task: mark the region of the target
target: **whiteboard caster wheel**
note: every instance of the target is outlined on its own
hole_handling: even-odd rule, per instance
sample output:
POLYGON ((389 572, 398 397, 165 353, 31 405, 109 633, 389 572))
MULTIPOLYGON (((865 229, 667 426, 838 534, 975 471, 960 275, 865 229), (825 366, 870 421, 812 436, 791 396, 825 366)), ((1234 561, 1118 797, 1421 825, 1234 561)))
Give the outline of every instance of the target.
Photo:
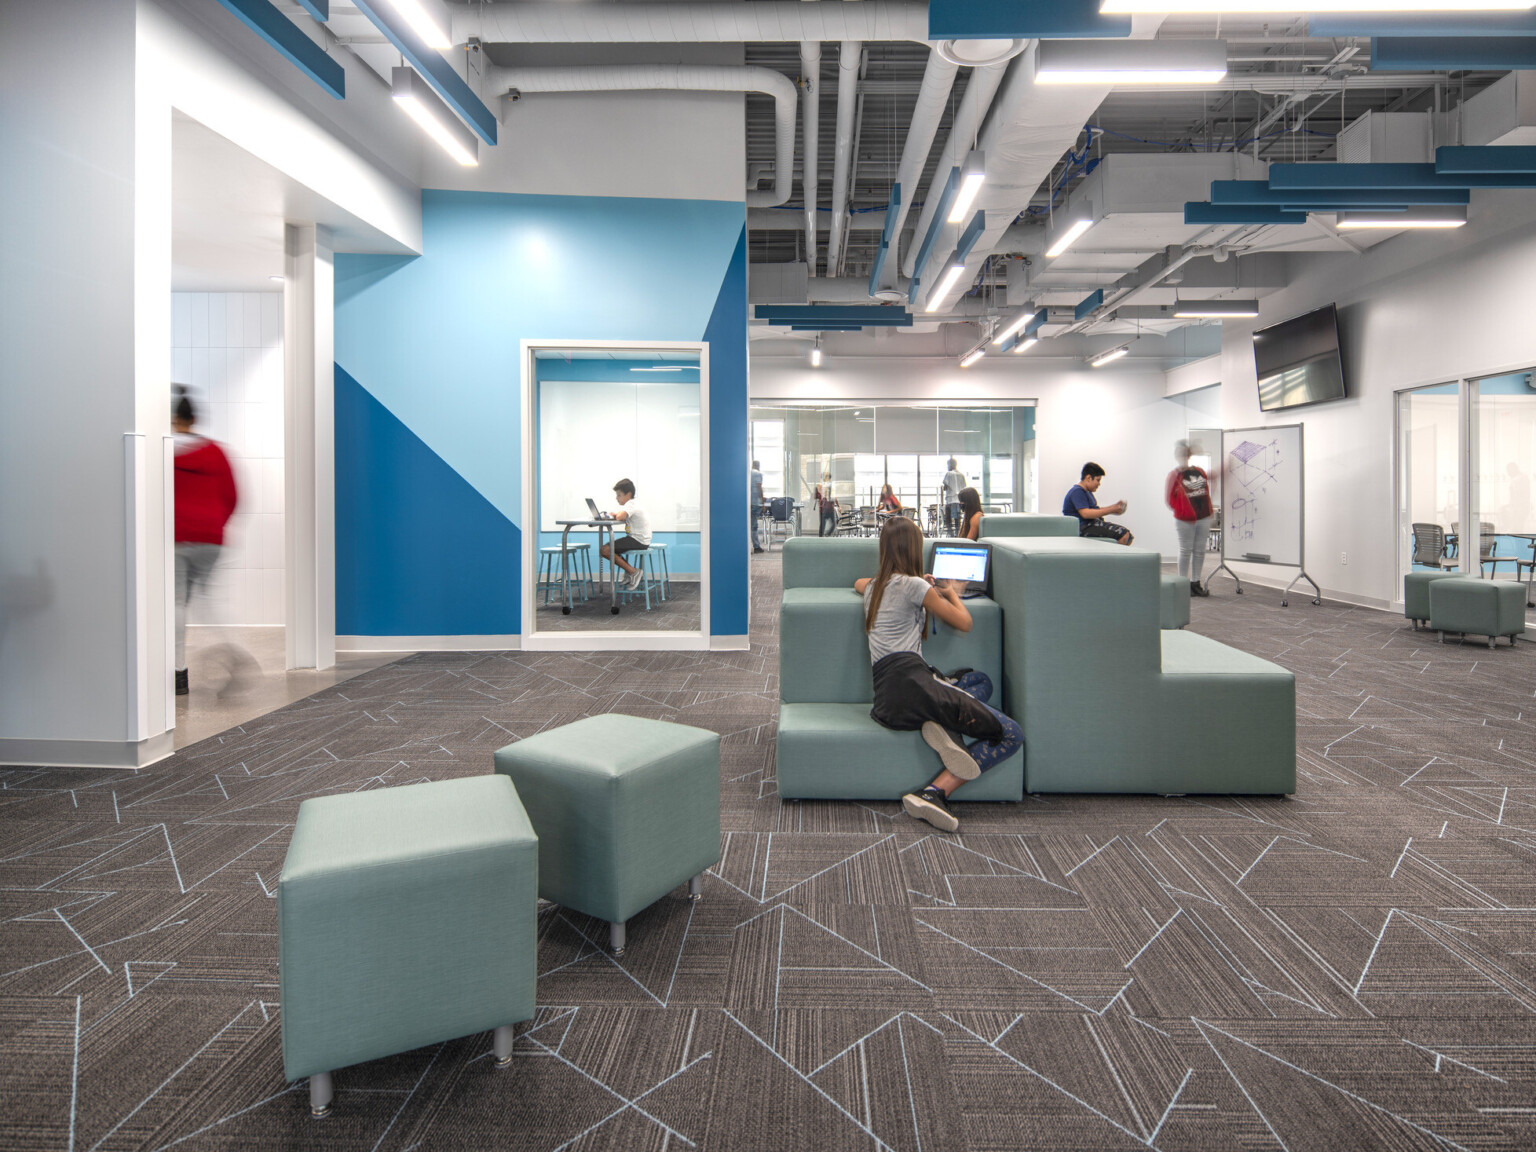
POLYGON ((1239 586, 1236 590, 1236 595, 1243 595, 1243 589, 1239 586))
POLYGON ((612 615, 618 615, 620 612, 620 608, 617 606, 613 606, 609 609, 612 615))
POLYGON ((561 611, 563 615, 571 615, 571 607, 562 607, 561 611))
POLYGON ((1288 599, 1282 599, 1281 604, 1282 607, 1288 607, 1288 599))
POLYGON ((1313 605, 1320 605, 1321 603, 1320 599, 1315 599, 1312 601, 1313 605))

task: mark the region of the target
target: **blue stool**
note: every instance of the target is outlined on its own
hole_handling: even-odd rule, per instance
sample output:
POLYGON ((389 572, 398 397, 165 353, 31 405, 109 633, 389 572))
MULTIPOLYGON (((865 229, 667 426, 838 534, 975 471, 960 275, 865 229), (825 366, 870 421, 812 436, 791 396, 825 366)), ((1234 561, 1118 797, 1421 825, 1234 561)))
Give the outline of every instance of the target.
POLYGON ((652 543, 649 547, 649 551, 655 555, 660 567, 660 597, 664 601, 670 597, 670 575, 667 554, 667 545, 663 543, 652 543))
MULTIPOLYGON (((551 591, 559 587, 563 600, 563 588, 562 575, 566 569, 561 562, 562 548, 558 546, 540 547, 538 577, 535 591, 542 587, 544 594, 544 604, 549 604, 551 591)), ((582 543, 570 545, 566 548, 571 578, 581 599, 585 601, 593 590, 592 570, 590 560, 590 544, 582 543)))
MULTIPOLYGON (((651 547, 624 552, 624 559, 641 573, 642 578, 639 586, 631 588, 620 582, 617 588, 617 596, 626 599, 633 596, 644 595, 647 612, 651 609, 651 594, 654 587, 659 599, 663 599, 661 581, 657 578, 656 555, 651 547)), ((621 579, 624 575, 621 569, 617 574, 621 579)))

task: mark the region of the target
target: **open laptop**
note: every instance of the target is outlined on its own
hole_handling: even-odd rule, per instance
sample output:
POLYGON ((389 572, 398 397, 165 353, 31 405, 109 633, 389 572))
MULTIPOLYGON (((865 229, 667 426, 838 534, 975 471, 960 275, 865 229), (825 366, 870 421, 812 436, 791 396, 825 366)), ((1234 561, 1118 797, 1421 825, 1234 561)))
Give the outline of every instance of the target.
POLYGON ((586 498, 586 502, 593 520, 613 520, 612 516, 599 510, 598 506, 592 498, 586 498))
POLYGON ((987 595, 990 573, 990 549, 989 545, 970 543, 966 544, 936 543, 933 548, 932 561, 932 574, 936 580, 964 581, 961 598, 972 598, 987 595))

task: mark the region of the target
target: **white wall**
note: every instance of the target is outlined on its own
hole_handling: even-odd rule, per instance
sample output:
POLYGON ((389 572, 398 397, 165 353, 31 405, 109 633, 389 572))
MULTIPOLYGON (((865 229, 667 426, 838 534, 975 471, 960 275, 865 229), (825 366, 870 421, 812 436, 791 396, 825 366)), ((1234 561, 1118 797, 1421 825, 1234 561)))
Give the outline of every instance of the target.
POLYGON ((195 625, 279 626, 283 625, 284 541, 283 297, 280 292, 256 293, 172 293, 172 382, 186 384, 199 413, 199 431, 222 444, 231 459, 238 491, 237 509, 226 528, 225 545, 214 586, 207 598, 194 602, 188 622, 195 625))
MULTIPOLYGON (((1393 393, 1403 388, 1532 367, 1536 360, 1536 206, 1529 191, 1474 192, 1470 224, 1442 234, 1403 234, 1359 256, 1297 258, 1297 276, 1292 286, 1262 300, 1259 320, 1224 322, 1222 362, 1223 425, 1234 428, 1301 422, 1305 426, 1307 568, 1327 593, 1382 607, 1401 599, 1393 476, 1393 393), (1348 399, 1269 415, 1259 411, 1251 331, 1332 302, 1338 303, 1348 399)), ((1274 573, 1239 566, 1241 573, 1272 580, 1274 573)))
POLYGON ((1185 405, 1164 397, 1165 375, 1160 371, 1120 371, 1042 363, 1026 367, 990 358, 968 370, 959 370, 956 360, 829 356, 822 370, 809 369, 804 357, 752 356, 750 390, 753 402, 781 399, 1008 402, 1032 399, 1037 402, 1035 430, 1041 513, 1059 512, 1065 492, 1079 479, 1082 464, 1091 459, 1107 469, 1100 503, 1128 500, 1127 514, 1117 519, 1136 533, 1136 544, 1157 549, 1170 558, 1178 555, 1172 517, 1163 500, 1163 483, 1173 465, 1172 447, 1187 429, 1185 405))

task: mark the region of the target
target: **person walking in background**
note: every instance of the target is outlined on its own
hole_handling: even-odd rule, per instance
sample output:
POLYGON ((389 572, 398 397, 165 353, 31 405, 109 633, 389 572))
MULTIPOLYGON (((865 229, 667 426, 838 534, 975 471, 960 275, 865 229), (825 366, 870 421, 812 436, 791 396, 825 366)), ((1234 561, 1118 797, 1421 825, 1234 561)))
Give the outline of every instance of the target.
POLYGON ((1064 499, 1062 515, 1076 517, 1079 522, 1079 533, 1081 537, 1105 539, 1129 546, 1134 538, 1132 533, 1121 525, 1110 523, 1105 517, 1123 514, 1128 506, 1124 500, 1100 509, 1095 495, 1105 474, 1104 468, 1091 461, 1082 466, 1080 483, 1070 488, 1064 499))
POLYGON ((815 487, 813 499, 818 515, 818 536, 835 536, 838 513, 838 504, 831 496, 829 488, 819 484, 815 487))
POLYGON ((961 537, 973 541, 979 540, 981 522, 983 516, 979 493, 974 487, 966 487, 959 492, 959 500, 961 511, 961 537))
POLYGON ((966 478, 957 468, 957 460, 951 456, 946 463, 948 469, 941 482, 941 501, 944 508, 945 530, 948 535, 953 536, 959 534, 961 510, 959 494, 967 485, 966 478))
POLYGON ((1173 451, 1177 466, 1169 473, 1165 487, 1165 498, 1175 517, 1179 545, 1178 574, 1189 580, 1191 596, 1209 596, 1200 581, 1209 534, 1214 515, 1209 476, 1204 470, 1191 464, 1192 447, 1187 440, 1178 440, 1173 451))
POLYGON ((759 521, 763 513, 764 498, 763 489, 763 478, 760 462, 754 459, 751 465, 749 503, 750 535, 753 554, 763 553, 764 549, 760 546, 759 531, 759 521))
POLYGON ((932 576, 922 574, 923 534, 915 522, 904 516, 891 517, 880 530, 878 574, 855 581, 854 588, 863 598, 865 628, 872 665, 873 703, 870 716, 884 727, 900 731, 921 730, 923 740, 937 753, 943 768, 928 786, 901 797, 905 812, 945 832, 955 832, 959 822, 946 803, 951 792, 1019 751, 1023 734, 1019 723, 988 705, 994 687, 986 674, 969 669, 951 678, 930 667, 922 656, 922 642, 930 616, 962 632, 971 631, 972 619, 952 581, 936 586, 932 576), (974 738, 967 746, 961 736, 974 738))
POLYGON ((223 548, 225 527, 236 506, 238 494, 229 458, 217 443, 194 432, 196 417, 195 407, 184 389, 177 385, 172 418, 174 437, 175 663, 175 694, 189 694, 189 676, 186 653, 187 609, 195 590, 208 584, 223 548))

